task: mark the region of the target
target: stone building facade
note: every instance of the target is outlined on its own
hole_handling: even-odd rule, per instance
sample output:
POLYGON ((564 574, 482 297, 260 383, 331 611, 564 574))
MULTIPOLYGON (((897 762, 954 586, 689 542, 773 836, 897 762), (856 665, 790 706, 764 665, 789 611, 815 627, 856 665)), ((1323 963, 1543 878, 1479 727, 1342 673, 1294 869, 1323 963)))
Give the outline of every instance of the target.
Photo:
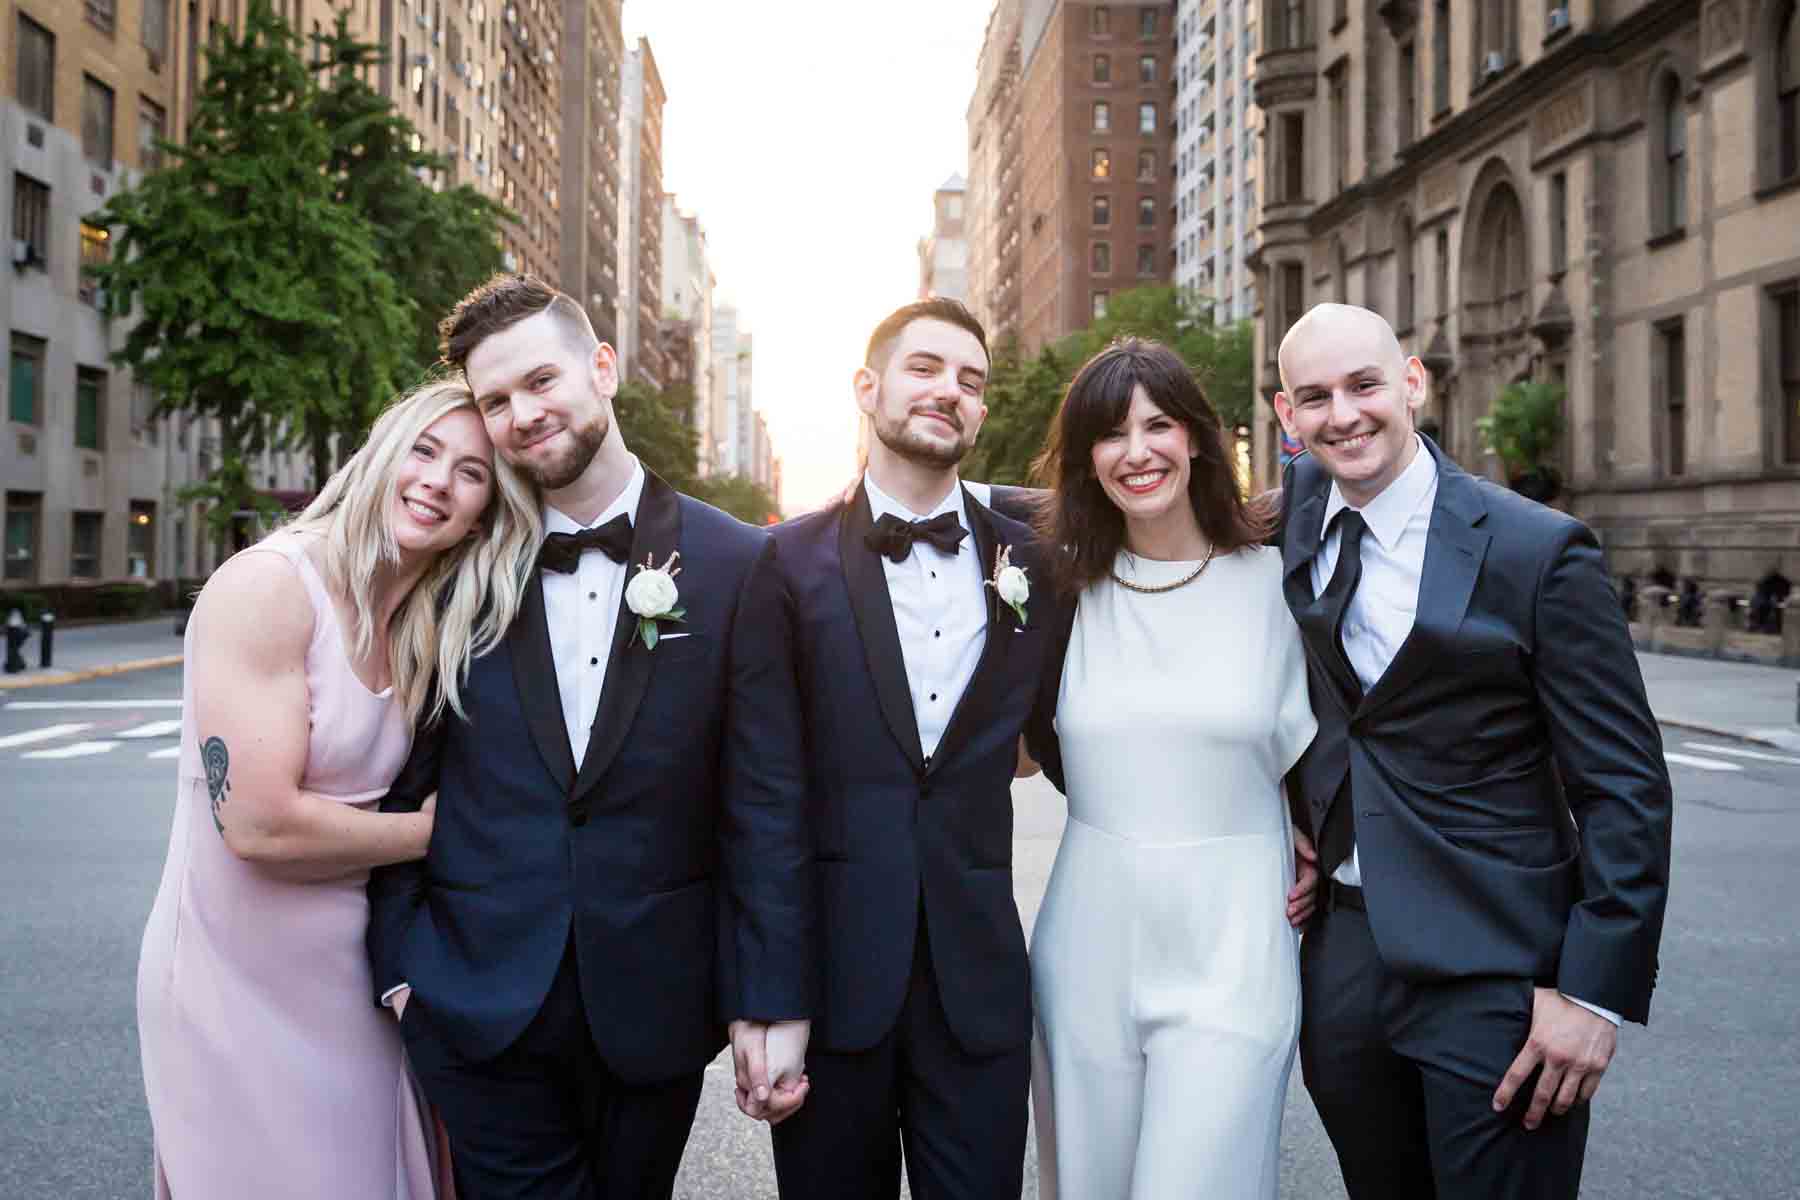
MULTIPOLYGON (((1274 355, 1285 329, 1314 302, 1338 298, 1381 310, 1432 373, 1422 424, 1467 469, 1499 475, 1475 425, 1498 391, 1513 380, 1553 380, 1567 387, 1560 465, 1567 487, 1559 502, 1598 530, 1616 576, 1643 578, 1657 571, 1741 595, 1772 570, 1800 578, 1800 31, 1795 0, 1643 0, 1605 7, 1590 0, 1384 0, 1264 0, 1255 89, 1265 119, 1265 185, 1259 243, 1258 384, 1265 402, 1280 386, 1274 355)), ((1281 445, 1266 402, 1253 431, 1255 482, 1278 481, 1281 445)))

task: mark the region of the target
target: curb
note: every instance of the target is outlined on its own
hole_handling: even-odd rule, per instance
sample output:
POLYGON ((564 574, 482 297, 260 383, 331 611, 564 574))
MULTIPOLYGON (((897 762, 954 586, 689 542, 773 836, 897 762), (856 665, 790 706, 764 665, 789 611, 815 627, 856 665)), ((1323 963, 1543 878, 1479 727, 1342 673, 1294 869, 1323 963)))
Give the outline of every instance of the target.
POLYGON ((1708 736, 1744 742, 1779 750, 1792 750, 1791 746, 1775 740, 1737 729, 1728 728, 1693 720, 1655 715, 1657 724, 1708 736))
POLYGON ((55 672, 30 678, 0 679, 0 693, 37 687, 69 684, 138 671, 180 665, 184 659, 181 654, 170 655, 131 661, 75 671, 55 672))

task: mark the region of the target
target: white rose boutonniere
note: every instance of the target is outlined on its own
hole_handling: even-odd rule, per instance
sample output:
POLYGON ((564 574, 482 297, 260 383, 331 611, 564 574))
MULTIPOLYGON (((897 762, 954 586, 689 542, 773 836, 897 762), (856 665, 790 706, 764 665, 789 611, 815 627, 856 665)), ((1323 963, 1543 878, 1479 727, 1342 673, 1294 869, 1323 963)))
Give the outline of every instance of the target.
POLYGON ((673 552, 661 568, 655 567, 653 556, 649 556, 626 585, 625 598, 628 608, 638 619, 634 639, 642 639, 647 649, 654 650, 660 635, 659 621, 680 622, 685 615, 685 609, 679 606, 679 591, 673 579, 680 574, 679 551, 673 552))
POLYGON ((994 588, 1000 600, 1014 612, 1022 629, 1027 623, 1026 605, 1030 595, 1030 586, 1027 572, 1021 567, 1013 565, 1010 560, 1011 546, 1004 546, 997 554, 993 576, 987 581, 987 585, 994 588))

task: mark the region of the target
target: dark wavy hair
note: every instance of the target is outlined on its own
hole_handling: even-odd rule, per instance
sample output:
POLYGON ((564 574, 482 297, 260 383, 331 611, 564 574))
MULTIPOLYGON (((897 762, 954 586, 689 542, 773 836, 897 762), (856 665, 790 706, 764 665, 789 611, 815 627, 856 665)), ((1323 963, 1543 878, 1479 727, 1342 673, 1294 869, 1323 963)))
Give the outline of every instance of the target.
POLYGON ((1220 555, 1265 541, 1274 527, 1277 514, 1265 497, 1247 502, 1240 493, 1232 462, 1229 440, 1217 414, 1183 361, 1169 348, 1155 341, 1124 337, 1098 352, 1081 367, 1067 389, 1045 447, 1032 467, 1035 478, 1048 490, 1033 521, 1039 533, 1064 552, 1058 556, 1058 584, 1073 593, 1109 575, 1125 537, 1124 516, 1104 492, 1091 463, 1095 444, 1125 420, 1136 388, 1141 385, 1155 407, 1184 426, 1197 453, 1191 462, 1188 496, 1199 526, 1220 555))

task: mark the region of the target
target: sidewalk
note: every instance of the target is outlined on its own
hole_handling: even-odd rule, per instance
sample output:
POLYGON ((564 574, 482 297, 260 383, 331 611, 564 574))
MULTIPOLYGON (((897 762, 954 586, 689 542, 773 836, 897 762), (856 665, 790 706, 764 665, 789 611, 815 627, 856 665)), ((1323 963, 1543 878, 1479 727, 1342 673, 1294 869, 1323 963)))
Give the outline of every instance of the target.
POLYGON ((174 634, 176 614, 172 612, 153 618, 129 622, 89 624, 54 631, 52 669, 39 670, 40 650, 37 628, 32 626, 32 636, 23 651, 28 670, 18 674, 0 674, 0 691, 73 682, 135 670, 175 665, 181 661, 182 639, 174 634))
MULTIPOLYGON (((1684 656, 1638 653, 1652 708, 1659 722, 1706 734, 1756 741, 1800 751, 1800 723, 1796 722, 1797 689, 1800 685, 1800 670, 1684 656)), ((57 630, 52 671, 37 670, 38 648, 35 632, 25 656, 32 669, 17 675, 0 675, 0 690, 71 682, 155 666, 174 665, 181 660, 182 642, 173 632, 175 616, 172 612, 149 620, 57 630)))

